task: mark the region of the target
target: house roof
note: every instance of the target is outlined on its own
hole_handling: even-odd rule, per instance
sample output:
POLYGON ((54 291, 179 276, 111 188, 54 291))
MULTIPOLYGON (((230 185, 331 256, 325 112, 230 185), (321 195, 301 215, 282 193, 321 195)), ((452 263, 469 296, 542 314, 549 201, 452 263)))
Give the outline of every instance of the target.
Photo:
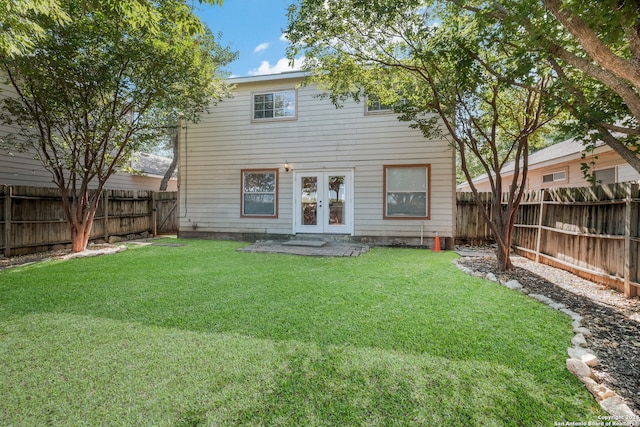
MULTIPOLYGON (((159 176, 163 177, 169 167, 172 160, 171 158, 164 157, 147 153, 137 152, 132 156, 131 167, 137 171, 141 172, 146 175, 159 176)), ((172 176, 173 177, 177 177, 177 167, 172 176)))
MULTIPOLYGON (((545 163, 554 164, 581 157, 582 153, 585 149, 584 144, 579 138, 570 138, 570 139, 551 145, 530 154, 528 166, 530 170, 533 166, 543 167, 545 163)), ((503 174, 512 172, 516 163, 512 161, 504 166, 502 170, 503 174)), ((487 173, 478 176, 473 179, 473 183, 481 182, 487 179, 487 173)), ((603 141, 598 141, 595 148, 597 149, 605 145, 603 141)))
POLYGON ((298 79, 310 76, 309 72, 299 71, 289 71, 285 72, 276 74, 270 74, 253 76, 243 77, 237 77, 229 78, 228 82, 233 84, 250 83, 268 81, 282 80, 289 79, 298 79))
MULTIPOLYGON (((529 166, 536 165, 550 161, 558 162, 562 160, 566 157, 570 158, 574 158, 578 155, 582 156, 582 153, 585 149, 584 144, 580 139, 573 138, 548 146, 529 155, 529 166)), ((604 145, 603 141, 598 141, 595 148, 598 148, 604 145)), ((512 171, 514 163, 512 161, 508 166, 512 171)))

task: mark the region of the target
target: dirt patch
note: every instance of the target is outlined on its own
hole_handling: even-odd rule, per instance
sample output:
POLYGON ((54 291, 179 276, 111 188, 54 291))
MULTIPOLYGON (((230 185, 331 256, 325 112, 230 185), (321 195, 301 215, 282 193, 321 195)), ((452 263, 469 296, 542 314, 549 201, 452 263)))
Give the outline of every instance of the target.
POLYGON ((584 317, 583 324, 593 335, 587 339, 588 345, 601 362, 593 370, 597 377, 598 382, 605 384, 625 399, 628 405, 636 414, 640 414, 640 298, 626 298, 619 292, 606 287, 580 278, 568 272, 545 265, 536 263, 521 257, 512 257, 515 268, 514 272, 497 273, 495 257, 476 256, 459 259, 460 264, 472 270, 483 274, 492 273, 501 281, 517 280, 528 293, 541 294, 566 305, 570 309, 584 317))

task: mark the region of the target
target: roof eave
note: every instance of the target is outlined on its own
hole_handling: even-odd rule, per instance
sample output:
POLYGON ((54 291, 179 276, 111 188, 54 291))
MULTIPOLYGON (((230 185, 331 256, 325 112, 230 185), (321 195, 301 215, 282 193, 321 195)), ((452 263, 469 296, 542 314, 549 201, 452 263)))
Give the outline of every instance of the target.
POLYGON ((307 72, 301 71, 291 71, 275 74, 271 74, 251 76, 241 77, 233 77, 226 80, 230 83, 235 84, 254 83, 259 82, 274 81, 292 79, 300 79, 311 76, 311 74, 307 72))

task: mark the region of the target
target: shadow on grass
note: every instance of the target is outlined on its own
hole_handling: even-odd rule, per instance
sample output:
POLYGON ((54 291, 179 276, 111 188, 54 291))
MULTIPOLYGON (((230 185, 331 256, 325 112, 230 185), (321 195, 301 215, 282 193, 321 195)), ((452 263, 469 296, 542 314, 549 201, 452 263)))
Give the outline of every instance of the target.
POLYGON ((560 394, 527 373, 497 364, 453 361, 442 358, 376 349, 355 348, 350 346, 321 346, 295 341, 273 341, 228 334, 200 333, 146 326, 141 324, 65 314, 32 314, 0 323, 0 392, 3 398, 0 408, 0 423, 7 425, 80 424, 171 425, 547 425, 555 420, 595 420, 594 413, 586 413, 580 388, 565 387, 560 394))

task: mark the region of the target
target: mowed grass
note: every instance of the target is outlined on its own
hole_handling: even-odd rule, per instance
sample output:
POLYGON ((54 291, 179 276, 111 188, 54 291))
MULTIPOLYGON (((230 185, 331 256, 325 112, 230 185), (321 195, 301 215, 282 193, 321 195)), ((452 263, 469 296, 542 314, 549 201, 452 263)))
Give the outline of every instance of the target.
POLYGON ((303 426, 351 425, 374 426, 547 426, 562 422, 589 422, 602 414, 586 388, 565 368, 566 352, 572 336, 569 318, 518 293, 458 271, 451 263, 455 253, 376 248, 358 258, 318 258, 235 252, 243 243, 173 239, 107 256, 64 261, 51 261, 0 272, 0 425, 4 425, 303 426))

